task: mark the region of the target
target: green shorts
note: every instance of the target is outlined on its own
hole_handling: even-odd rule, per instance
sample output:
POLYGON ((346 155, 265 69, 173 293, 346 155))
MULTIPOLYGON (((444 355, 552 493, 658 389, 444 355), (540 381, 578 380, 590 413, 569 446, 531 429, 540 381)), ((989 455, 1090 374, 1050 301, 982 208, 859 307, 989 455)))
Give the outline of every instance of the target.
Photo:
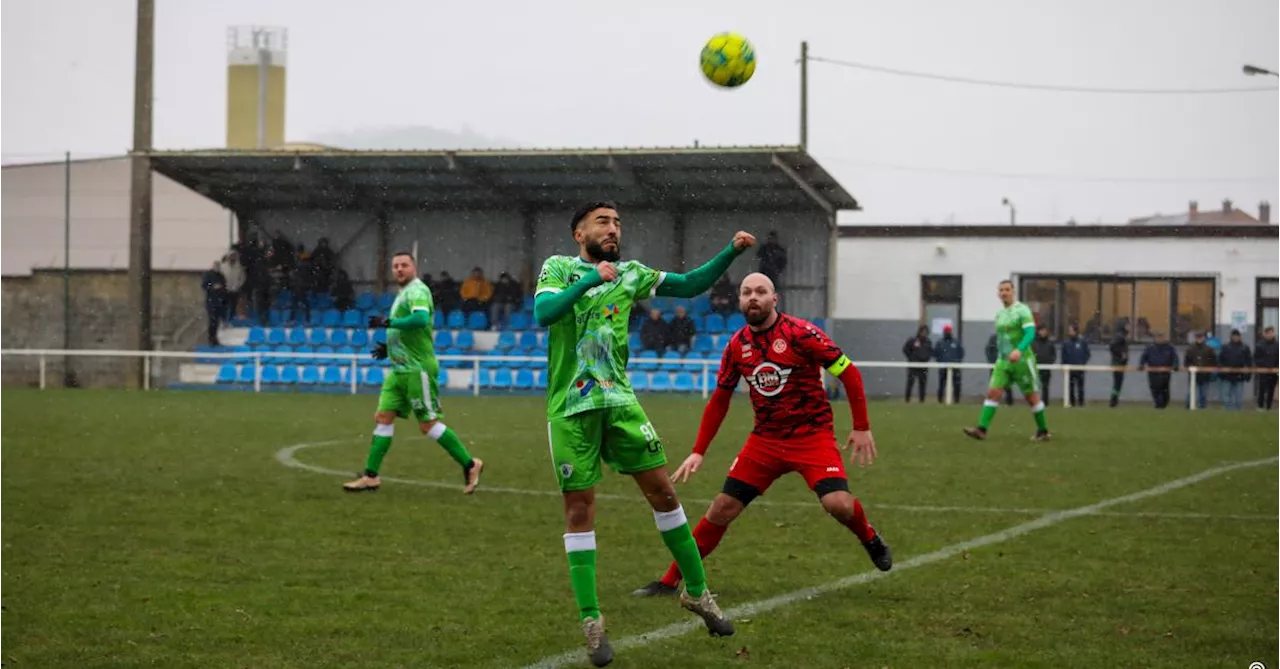
POLYGON ((643 410, 638 404, 625 406, 590 410, 567 417, 551 418, 548 423, 548 435, 552 460, 561 490, 566 492, 584 490, 594 487, 603 479, 602 460, 614 471, 624 474, 634 474, 664 466, 666 462, 663 444, 643 410))
POLYGON ((407 418, 412 414, 421 423, 439 419, 443 416, 438 397, 438 389, 436 376, 426 371, 391 371, 386 376, 380 392, 377 411, 393 411, 401 418, 407 418))
POLYGON ((1005 389, 1014 384, 1024 396, 1041 392, 1041 388, 1037 364, 1033 355, 1029 353, 1023 355, 1016 364, 1003 358, 997 362, 990 380, 989 388, 1005 389))

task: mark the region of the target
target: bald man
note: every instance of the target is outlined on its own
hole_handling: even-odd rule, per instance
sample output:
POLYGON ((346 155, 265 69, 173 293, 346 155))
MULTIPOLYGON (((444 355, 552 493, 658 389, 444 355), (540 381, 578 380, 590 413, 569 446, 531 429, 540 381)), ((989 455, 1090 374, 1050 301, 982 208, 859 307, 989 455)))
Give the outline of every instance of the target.
MULTIPOLYGON (((699 470, 706 452, 726 416, 734 390, 746 378, 755 416, 754 429, 730 468, 722 490, 692 533, 704 558, 714 550, 733 521, 780 476, 792 471, 800 473, 825 510, 857 537, 878 569, 888 571, 892 565, 892 552, 869 523, 860 501, 851 494, 833 426, 833 414, 822 385, 823 368, 841 380, 849 399, 854 428, 846 443, 852 450, 850 460, 863 467, 873 462, 877 452, 869 424, 866 399, 860 372, 826 334, 812 324, 779 312, 773 282, 761 272, 745 276, 739 291, 739 307, 748 324, 733 335, 723 353, 716 389, 705 409, 694 449, 671 477, 682 483, 699 470)), ((675 595, 682 575, 674 562, 660 579, 632 592, 637 596, 675 595)))

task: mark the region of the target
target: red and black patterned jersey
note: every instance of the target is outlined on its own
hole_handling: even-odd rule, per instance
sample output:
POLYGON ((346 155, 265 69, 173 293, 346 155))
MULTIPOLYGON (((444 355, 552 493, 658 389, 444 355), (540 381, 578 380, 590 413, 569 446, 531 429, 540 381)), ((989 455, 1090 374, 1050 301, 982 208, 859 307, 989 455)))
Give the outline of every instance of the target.
POLYGON ((842 357, 843 353, 825 333, 809 322, 780 313, 773 326, 757 333, 747 325, 733 335, 723 353, 717 383, 725 389, 735 389, 741 379, 746 378, 755 415, 753 434, 772 439, 784 439, 833 430, 833 414, 822 384, 823 371, 842 357))

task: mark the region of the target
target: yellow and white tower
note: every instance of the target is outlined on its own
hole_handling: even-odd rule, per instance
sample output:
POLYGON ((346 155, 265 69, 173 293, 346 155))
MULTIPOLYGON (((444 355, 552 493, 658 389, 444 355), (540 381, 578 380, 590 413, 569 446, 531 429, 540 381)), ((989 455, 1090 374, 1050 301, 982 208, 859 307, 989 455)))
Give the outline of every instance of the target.
POLYGON ((285 143, 285 123, 287 30, 279 27, 237 26, 228 29, 227 114, 227 149, 262 149, 278 147, 285 143))

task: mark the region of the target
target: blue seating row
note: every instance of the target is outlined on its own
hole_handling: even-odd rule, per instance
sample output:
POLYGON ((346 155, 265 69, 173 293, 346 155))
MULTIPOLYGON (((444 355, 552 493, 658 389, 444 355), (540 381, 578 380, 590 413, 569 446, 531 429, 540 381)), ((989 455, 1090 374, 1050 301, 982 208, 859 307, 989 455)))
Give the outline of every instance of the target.
MULTIPOLYGON (((351 386, 351 372, 346 366, 286 365, 265 365, 260 368, 261 383, 268 385, 328 386, 351 386)), ((545 370, 540 370, 499 368, 495 370, 482 369, 479 378, 472 381, 487 389, 542 390, 546 388, 547 375, 545 370)), ((629 375, 633 388, 642 392, 693 392, 701 390, 701 378, 687 372, 672 373, 660 371, 652 373, 636 372, 629 375)), ((226 363, 220 367, 215 380, 217 384, 251 384, 255 382, 255 366, 226 363)), ((359 385, 367 387, 381 386, 385 378, 384 369, 373 367, 358 372, 357 381, 359 385)), ((447 387, 449 380, 449 371, 442 368, 437 376, 440 387, 447 387)))

